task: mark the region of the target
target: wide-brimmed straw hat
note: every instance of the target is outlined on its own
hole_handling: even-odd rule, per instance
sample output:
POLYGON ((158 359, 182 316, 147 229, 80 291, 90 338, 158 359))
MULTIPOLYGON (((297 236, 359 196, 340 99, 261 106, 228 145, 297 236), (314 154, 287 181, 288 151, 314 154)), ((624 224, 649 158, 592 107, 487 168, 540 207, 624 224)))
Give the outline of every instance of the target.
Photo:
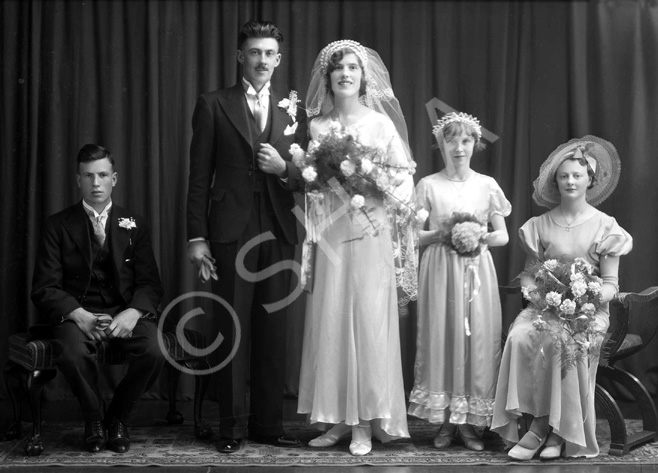
POLYGON ((597 136, 587 135, 581 138, 575 138, 559 146, 553 151, 542 165, 540 169, 538 178, 533 183, 534 187, 533 198, 538 205, 550 208, 557 206, 560 202, 560 195, 555 178, 557 170, 564 160, 574 154, 581 155, 586 159, 595 172, 596 181, 593 187, 586 192, 586 201, 595 207, 605 200, 613 191, 618 183, 621 170, 621 165, 618 153, 613 144, 597 136))

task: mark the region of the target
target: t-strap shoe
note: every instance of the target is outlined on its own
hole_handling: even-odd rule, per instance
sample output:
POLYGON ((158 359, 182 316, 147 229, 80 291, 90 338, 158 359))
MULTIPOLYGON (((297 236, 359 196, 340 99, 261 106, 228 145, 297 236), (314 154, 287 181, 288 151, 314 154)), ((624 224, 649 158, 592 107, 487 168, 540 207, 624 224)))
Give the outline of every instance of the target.
POLYGON ((359 426, 352 426, 352 440, 349 448, 352 455, 357 456, 362 456, 368 454, 372 448, 372 440, 371 442, 372 431, 371 426, 359 426))
POLYGON ((444 449, 450 447, 454 438, 456 432, 457 426, 448 422, 443 423, 433 441, 434 447, 438 449, 444 449))
POLYGON ((519 442, 508 452, 508 456, 514 459, 524 461, 531 460, 547 439, 539 437, 536 433, 531 430, 529 430, 519 442), (531 444, 537 446, 529 448, 522 446, 520 442, 524 442, 526 445, 531 444))
POLYGON ((562 452, 565 442, 563 438, 553 432, 551 432, 545 444, 544 448, 540 454, 540 459, 545 460, 550 460, 559 458, 561 456, 562 452))
POLYGON ((465 447, 470 450, 476 451, 480 451, 484 450, 484 445, 481 439, 477 435, 472 425, 468 424, 460 424, 458 427, 458 433, 465 447))

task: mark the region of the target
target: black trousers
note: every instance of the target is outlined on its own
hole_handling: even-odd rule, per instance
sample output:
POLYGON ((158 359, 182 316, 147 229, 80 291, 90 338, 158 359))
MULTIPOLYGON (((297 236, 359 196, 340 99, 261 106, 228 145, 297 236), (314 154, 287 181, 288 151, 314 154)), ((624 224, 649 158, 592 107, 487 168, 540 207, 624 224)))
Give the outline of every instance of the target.
POLYGON ((291 270, 279 270, 282 261, 294 261, 294 245, 287 243, 282 235, 265 193, 255 193, 251 217, 244 233, 238 241, 228 244, 211 243, 211 252, 216 260, 219 281, 213 281, 213 291, 226 301, 234 310, 239 321, 240 335, 238 340, 236 327, 230 313, 216 305, 217 311, 213 313, 215 324, 224 338, 216 353, 215 363, 226 360, 233 348, 237 347, 237 351, 229 363, 218 371, 220 426, 220 437, 238 439, 246 436, 248 432, 259 435, 278 436, 285 434, 282 425, 285 366, 285 341, 286 337, 285 306, 271 312, 263 306, 285 300, 290 293, 291 270), (256 237, 269 231, 274 235, 274 239, 262 241, 236 260, 241 248, 256 237), (271 274, 244 278, 238 274, 238 266, 252 275, 268 269, 271 274))
POLYGON ((155 322, 145 319, 140 319, 135 327, 131 338, 108 340, 111 344, 115 345, 128 356, 128 370, 116 389, 112 400, 105 413, 103 412, 102 397, 98 388, 98 366, 96 360, 97 342, 88 339, 73 321, 67 321, 53 327, 54 334, 53 341, 55 359, 58 367, 63 374, 74 394, 81 404, 83 414, 86 421, 103 420, 105 416, 110 420, 115 417, 128 424, 138 398, 157 380, 165 361, 157 340, 157 326, 155 322))

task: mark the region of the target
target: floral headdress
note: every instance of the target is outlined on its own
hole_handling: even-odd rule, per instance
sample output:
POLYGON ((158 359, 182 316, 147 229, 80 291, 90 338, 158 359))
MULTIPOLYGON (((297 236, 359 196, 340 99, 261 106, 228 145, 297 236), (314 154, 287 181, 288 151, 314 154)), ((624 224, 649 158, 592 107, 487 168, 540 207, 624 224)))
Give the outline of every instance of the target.
POLYGON ((442 117, 433 128, 433 133, 437 140, 439 139, 439 135, 442 131, 444 127, 453 122, 459 122, 469 126, 474 130, 478 137, 478 139, 481 139, 482 135, 480 124, 478 119, 470 115, 463 112, 450 112, 442 117))
POLYGON ((397 99, 394 94, 391 86, 389 74, 379 55, 373 50, 362 45, 354 40, 345 39, 330 43, 321 50, 314 63, 311 75, 311 80, 307 92, 306 107, 307 115, 311 117, 329 112, 333 107, 333 98, 331 94, 327 94, 325 78, 331 57, 338 51, 347 50, 354 52, 359 59, 363 68, 363 75, 366 85, 365 94, 359 98, 362 103, 370 108, 386 115, 393 120, 400 135, 406 142, 407 138, 406 124, 397 99))
POLYGON ((367 69, 368 61, 368 56, 366 50, 361 44, 355 41, 347 39, 348 40, 339 40, 328 44, 320 53, 319 59, 320 61, 320 66, 323 74, 326 74, 329 61, 333 54, 344 49, 348 49, 354 52, 360 60, 364 70, 367 69))

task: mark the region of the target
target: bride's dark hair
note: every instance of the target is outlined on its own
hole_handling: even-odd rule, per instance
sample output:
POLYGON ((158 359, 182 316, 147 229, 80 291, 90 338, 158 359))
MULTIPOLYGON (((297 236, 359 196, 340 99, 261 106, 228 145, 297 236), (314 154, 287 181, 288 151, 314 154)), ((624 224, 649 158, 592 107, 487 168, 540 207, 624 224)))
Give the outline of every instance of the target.
POLYGON ((359 92, 359 96, 362 96, 366 94, 366 85, 365 72, 362 61, 354 51, 348 48, 344 48, 332 54, 328 62, 325 77, 325 85, 327 94, 333 95, 333 91, 331 88, 331 81, 330 77, 331 73, 339 67, 339 64, 345 55, 350 54, 355 54, 362 72, 359 92))

